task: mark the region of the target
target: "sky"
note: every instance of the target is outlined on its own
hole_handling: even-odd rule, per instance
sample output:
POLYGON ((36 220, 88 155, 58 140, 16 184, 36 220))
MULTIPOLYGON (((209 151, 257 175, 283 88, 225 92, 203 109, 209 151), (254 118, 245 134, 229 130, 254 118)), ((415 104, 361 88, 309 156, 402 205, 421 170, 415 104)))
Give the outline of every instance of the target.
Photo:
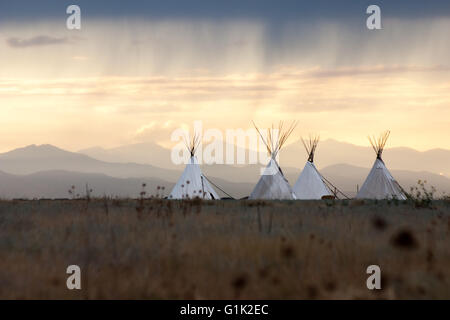
POLYGON ((31 144, 53 144, 73 151, 94 146, 109 148, 130 143, 153 142, 169 147, 171 133, 179 127, 191 127, 196 120, 202 120, 204 129, 249 129, 253 120, 262 128, 282 120, 298 120, 294 138, 311 133, 360 145, 368 145, 367 136, 391 129, 388 147, 403 146, 423 150, 438 148, 450 149, 450 15, 450 1, 322 1, 202 1, 198 0, 134 1, 6 1, 0 0, 0 152, 31 144), (381 7, 382 30, 368 30, 366 9, 371 3, 381 7), (81 9, 81 30, 67 30, 66 7, 76 3, 81 9))

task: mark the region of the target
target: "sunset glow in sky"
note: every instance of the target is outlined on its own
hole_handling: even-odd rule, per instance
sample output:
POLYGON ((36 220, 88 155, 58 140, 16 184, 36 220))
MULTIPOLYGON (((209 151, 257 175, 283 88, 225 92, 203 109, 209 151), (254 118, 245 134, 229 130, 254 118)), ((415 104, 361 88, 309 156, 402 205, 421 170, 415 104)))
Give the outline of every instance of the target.
MULTIPOLYGON (((23 5, 36 6, 24 12, 19 7, 0 5, 0 152, 25 145, 49 143, 71 150, 95 146, 112 147, 124 144, 147 141, 168 145, 171 131, 184 124, 190 126, 196 120, 202 120, 205 128, 251 128, 253 119, 262 126, 283 120, 298 120, 297 134, 320 133, 322 139, 331 138, 367 146, 367 135, 390 129, 392 133, 388 146, 406 146, 421 150, 436 148, 450 149, 450 7, 445 4, 424 10, 425 2, 410 1, 414 9, 402 11, 401 6, 381 3, 383 30, 368 30, 365 25, 367 1, 342 2, 342 7, 333 6, 328 10, 329 0, 295 5, 293 1, 278 1, 257 9, 249 5, 238 11, 239 1, 229 1, 216 9, 205 1, 191 1, 191 7, 174 9, 158 0, 119 9, 116 1, 96 1, 96 5, 78 1, 82 11, 82 30, 67 30, 65 24, 67 3, 43 0, 40 7, 30 1, 22 1, 23 5)), ((256 6, 260 2, 248 1, 256 6)))

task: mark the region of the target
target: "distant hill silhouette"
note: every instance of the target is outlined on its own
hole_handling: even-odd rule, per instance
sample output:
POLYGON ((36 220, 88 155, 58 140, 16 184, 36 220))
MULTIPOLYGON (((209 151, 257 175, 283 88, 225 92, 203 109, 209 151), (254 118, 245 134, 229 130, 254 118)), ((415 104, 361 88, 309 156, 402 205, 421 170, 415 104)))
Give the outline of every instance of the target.
MULTIPOLYGON (((54 171, 42 171, 27 175, 14 175, 3 172, 0 172, 0 199, 23 198, 31 199, 36 198, 61 198, 84 197, 86 194, 86 183, 92 191, 91 197, 101 197, 105 195, 111 197, 128 197, 137 198, 142 190, 146 191, 145 197, 156 196, 167 196, 175 183, 156 178, 116 178, 101 174, 84 173, 56 170, 54 171), (71 194, 68 190, 75 186, 74 192, 71 194), (166 188, 163 190, 157 190, 157 186, 166 188), (145 183, 146 185, 144 190, 142 185, 145 183)), ((241 197, 247 194, 252 185, 243 183, 234 183, 215 178, 214 181, 232 195, 236 197, 241 197)), ((228 196, 219 190, 217 190, 221 197, 228 196)))
MULTIPOLYGON (((440 149, 434 149, 422 152, 410 148, 402 147, 389 148, 389 141, 387 147, 382 155, 389 169, 420 171, 426 171, 438 174, 441 173, 450 178, 450 150, 440 149)), ((99 147, 81 150, 79 152, 99 160, 110 162, 131 162, 145 164, 149 164, 164 168, 176 169, 177 167, 170 162, 170 150, 162 147, 154 143, 141 143, 139 144, 132 144, 110 149, 104 149, 99 147)), ((368 168, 372 166, 374 159, 374 153, 369 143, 365 146, 359 146, 331 139, 327 139, 319 143, 315 160, 316 164, 319 168, 336 164, 344 163, 356 166, 368 168)), ((280 166, 287 167, 302 168, 307 157, 306 153, 300 141, 295 141, 285 146, 280 155, 280 166)))
MULTIPOLYGON (((168 193, 183 169, 185 165, 172 165, 172 169, 158 167, 150 164, 129 162, 141 152, 158 153, 146 159, 150 161, 152 157, 161 161, 171 162, 163 159, 163 154, 169 154, 170 150, 160 147, 148 150, 152 144, 139 144, 116 149, 112 152, 107 151, 107 156, 111 161, 98 160, 88 155, 64 150, 51 145, 32 145, 0 154, 0 198, 26 197, 31 198, 49 197, 54 198, 69 196, 68 191, 71 185, 75 185, 78 193, 83 194, 87 182, 94 190, 94 195, 132 196, 138 197, 142 183, 147 183, 147 194, 154 194, 157 186, 165 186, 168 193), (128 154, 130 158, 123 158, 128 148, 136 149, 128 154), (114 155, 118 151, 122 158, 114 155)), ((316 160, 319 168, 323 175, 343 191, 353 197, 357 185, 361 186, 364 181, 375 158, 372 149, 347 144, 343 146, 344 153, 334 149, 342 143, 327 139, 319 147, 316 160), (329 163, 329 159, 323 155, 335 152, 333 159, 347 159, 351 162, 364 162, 364 167, 346 163, 329 163), (355 153, 353 159, 346 155, 355 153)), ((440 159, 448 156, 449 150, 433 150, 426 152, 419 152, 405 148, 385 149, 384 158, 393 175, 407 191, 420 180, 427 180, 429 185, 433 185, 441 192, 450 193, 450 179, 419 167, 420 157, 435 157, 428 161, 444 168, 446 164, 440 159), (405 156, 410 167, 417 167, 417 171, 407 170, 396 170, 394 164, 405 156)), ((202 165, 202 170, 209 179, 226 191, 237 198, 248 196, 259 177, 262 166, 258 164, 237 166, 223 165, 202 165)), ((306 161, 306 155, 301 146, 290 144, 283 152, 281 160, 283 171, 292 186, 295 183, 306 161), (294 166, 287 166, 291 162, 299 162, 294 166), (293 156, 296 160, 292 161, 293 156)))

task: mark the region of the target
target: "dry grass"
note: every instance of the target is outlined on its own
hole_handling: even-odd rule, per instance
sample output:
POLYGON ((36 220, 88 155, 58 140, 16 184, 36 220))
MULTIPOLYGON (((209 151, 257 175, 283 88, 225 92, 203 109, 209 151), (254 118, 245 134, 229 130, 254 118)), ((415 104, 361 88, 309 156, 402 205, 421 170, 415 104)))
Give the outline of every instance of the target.
POLYGON ((450 298, 450 201, 434 202, 434 208, 416 208, 408 202, 320 201, 291 202, 219 201, 113 200, 95 199, 88 202, 81 200, 55 201, 0 201, 0 298, 7 299, 183 299, 222 299, 235 298, 258 299, 352 299, 356 298, 371 299, 450 298), (369 291, 366 287, 366 267, 372 264, 380 265, 382 272, 382 291, 369 291), (66 266, 76 264, 82 268, 82 290, 69 291, 66 287, 66 266))

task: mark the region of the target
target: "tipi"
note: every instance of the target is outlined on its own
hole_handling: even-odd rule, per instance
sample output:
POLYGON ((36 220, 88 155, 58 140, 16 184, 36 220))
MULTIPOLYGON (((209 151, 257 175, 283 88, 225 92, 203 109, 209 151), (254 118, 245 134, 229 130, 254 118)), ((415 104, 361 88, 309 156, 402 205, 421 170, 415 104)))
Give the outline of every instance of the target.
POLYGON ((377 156, 374 164, 361 188, 355 198, 376 199, 390 199, 395 198, 401 200, 406 200, 407 198, 401 187, 396 180, 395 180, 386 167, 381 157, 384 148, 390 133, 388 130, 377 139, 369 137, 369 140, 377 156))
POLYGON ((216 199, 220 199, 219 195, 216 192, 211 186, 203 174, 198 163, 195 153, 200 141, 198 136, 194 135, 189 145, 187 142, 186 146, 190 152, 190 160, 178 181, 175 185, 168 197, 170 199, 187 199, 200 198, 209 200, 216 199))
POLYGON ((322 199, 323 196, 334 196, 324 181, 323 178, 317 169, 314 164, 314 159, 315 151, 317 147, 319 141, 319 137, 314 137, 310 136, 309 141, 305 141, 302 137, 301 140, 306 150, 308 155, 308 159, 302 171, 293 188, 293 190, 298 200, 299 199, 322 199))
POLYGON ((270 160, 268 164, 255 187, 249 197, 249 199, 270 199, 289 200, 296 199, 295 195, 292 190, 292 189, 284 175, 276 160, 276 156, 296 126, 295 121, 287 130, 283 130, 283 122, 280 122, 278 130, 274 130, 274 127, 268 130, 267 141, 264 138, 259 129, 255 126, 256 129, 267 148, 268 153, 270 156, 270 160))

